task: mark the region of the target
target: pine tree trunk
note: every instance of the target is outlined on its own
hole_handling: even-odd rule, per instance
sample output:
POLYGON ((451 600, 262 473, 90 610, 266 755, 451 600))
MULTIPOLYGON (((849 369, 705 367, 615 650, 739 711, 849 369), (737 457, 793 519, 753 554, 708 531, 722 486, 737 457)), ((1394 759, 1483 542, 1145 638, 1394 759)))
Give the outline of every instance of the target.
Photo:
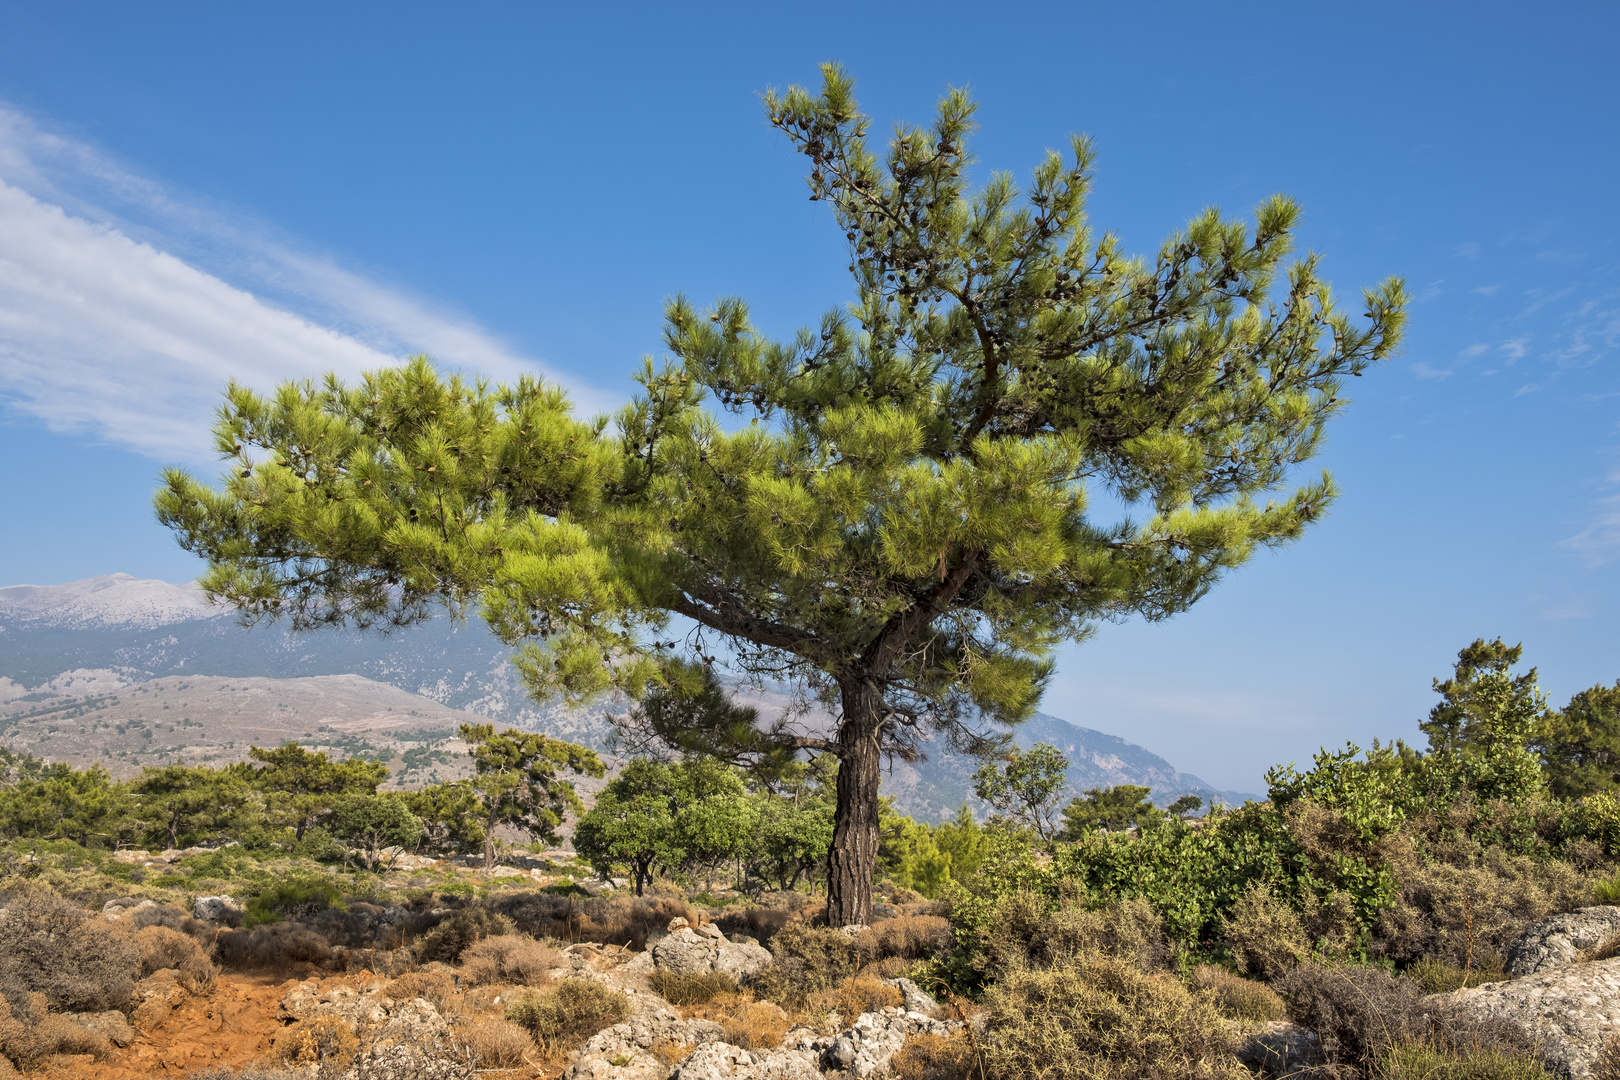
POLYGON ((881 694, 871 684, 860 683, 843 687, 834 835, 828 855, 828 925, 835 927, 870 923, 872 890, 879 845, 879 794, 881 775, 879 728, 882 718, 881 694))

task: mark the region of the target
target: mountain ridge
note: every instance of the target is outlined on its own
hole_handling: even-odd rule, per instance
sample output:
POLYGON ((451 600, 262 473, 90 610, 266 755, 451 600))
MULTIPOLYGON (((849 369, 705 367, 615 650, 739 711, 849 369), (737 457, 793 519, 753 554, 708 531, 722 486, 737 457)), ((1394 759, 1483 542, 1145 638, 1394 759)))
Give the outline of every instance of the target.
MULTIPOLYGON (((129 686, 171 676, 277 680, 354 675, 375 684, 379 711, 389 688, 419 696, 435 706, 607 750, 611 731, 607 713, 627 706, 620 700, 575 707, 531 701, 509 659, 509 650, 478 623, 439 618, 388 634, 335 630, 296 634, 275 626, 244 627, 205 600, 199 588, 112 574, 59 586, 0 586, 0 742, 11 736, 8 717, 24 711, 22 698, 40 694, 68 705, 116 682, 129 686)), ((1026 748, 1037 741, 1054 745, 1070 759, 1069 790, 1076 795, 1091 787, 1128 783, 1152 787, 1154 802, 1164 805, 1185 793, 1236 804, 1256 795, 1219 790, 1129 740, 1039 713, 1012 730, 1013 742, 1026 748)), ((884 779, 901 812, 933 820, 949 816, 965 802, 981 810, 971 792, 971 774, 978 762, 941 749, 916 766, 896 761, 884 779)), ((788 707, 785 696, 737 690, 763 711, 788 707)))

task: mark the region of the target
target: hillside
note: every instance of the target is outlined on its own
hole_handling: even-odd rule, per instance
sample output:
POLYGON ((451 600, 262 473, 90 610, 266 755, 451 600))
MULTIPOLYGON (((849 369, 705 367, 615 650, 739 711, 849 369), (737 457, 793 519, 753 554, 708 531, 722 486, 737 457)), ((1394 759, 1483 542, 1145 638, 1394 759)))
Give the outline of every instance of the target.
MULTIPOLYGON (((294 635, 276 626, 241 627, 232 616, 210 608, 194 585, 175 585, 115 574, 62 585, 0 587, 0 739, 17 750, 86 764, 99 759, 119 776, 182 756, 193 764, 239 760, 249 744, 274 745, 286 740, 390 762, 398 782, 417 783, 459 774, 455 725, 473 719, 487 719, 605 749, 610 731, 605 715, 625 703, 605 702, 577 708, 529 701, 504 646, 474 620, 460 626, 445 617, 385 635, 338 631, 294 635)), ((1071 790, 1126 782, 1149 786, 1160 805, 1186 793, 1238 803, 1253 795, 1220 791, 1124 739, 1039 713, 1014 733, 1019 745, 1049 742, 1069 756, 1071 790)), ((883 783, 902 812, 930 820, 947 816, 971 796, 972 760, 943 751, 914 766, 896 762, 883 783)), ((740 690, 738 695, 765 711, 787 707, 781 695, 740 690)))

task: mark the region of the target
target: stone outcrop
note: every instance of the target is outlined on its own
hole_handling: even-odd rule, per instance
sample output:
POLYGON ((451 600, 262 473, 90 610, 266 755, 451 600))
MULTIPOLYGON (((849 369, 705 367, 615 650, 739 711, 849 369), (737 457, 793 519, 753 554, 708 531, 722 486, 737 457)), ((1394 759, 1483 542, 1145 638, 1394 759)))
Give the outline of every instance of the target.
POLYGON ((681 975, 723 974, 740 981, 763 970, 773 962, 771 954, 757 943, 738 944, 727 939, 717 927, 705 925, 700 927, 679 926, 651 947, 652 962, 657 968, 681 975))
POLYGON ((1314 1031, 1286 1021, 1273 1021, 1246 1036, 1236 1052, 1239 1061, 1262 1077, 1286 1077, 1296 1075, 1323 1063, 1320 1039, 1314 1031))
POLYGON ((765 1051, 751 1051, 725 1043, 711 1043, 701 1047, 686 1059, 669 1075, 671 1080, 823 1080, 814 1055, 808 1051, 781 1049, 765 1051))
POLYGON ((240 908, 232 897, 225 895, 198 897, 193 903, 193 917, 203 921, 217 922, 228 919, 240 913, 240 908))
POLYGON ((178 972, 172 969, 162 969, 137 983, 133 989, 131 1019, 136 1027, 143 1031, 152 1031, 162 1026, 174 1009, 184 1002, 189 996, 186 990, 179 983, 178 972))
POLYGON ((379 980, 359 989, 342 985, 322 992, 314 981, 301 982, 282 997, 276 1017, 284 1022, 302 1022, 321 1017, 333 1017, 352 1027, 360 1041, 360 1051, 354 1063, 342 1075, 344 1080, 460 1080, 474 1073, 452 1043, 448 1024, 433 1005, 425 1000, 395 1001, 380 994, 383 983, 379 980))
POLYGON ((655 1045, 678 1046, 696 1049, 721 1039, 721 1025, 705 1020, 683 1020, 671 1010, 661 1005, 644 1009, 629 1020, 609 1028, 592 1037, 575 1057, 564 1074, 564 1080, 662 1080, 670 1075, 671 1066, 652 1051, 655 1045))
POLYGON ((103 1036, 117 1047, 128 1047, 134 1040, 137 1033, 121 1011, 111 1010, 98 1013, 64 1013, 64 1018, 103 1036))
POLYGON ((862 1013, 850 1027, 829 1038, 802 1037, 795 1048, 816 1051, 822 1068, 846 1071, 858 1080, 878 1074, 886 1068, 890 1059, 910 1037, 923 1034, 946 1036, 961 1025, 935 1019, 925 1014, 900 1007, 889 1007, 879 1013, 862 1013))
POLYGON ((1620 958, 1586 963, 1567 964, 1521 978, 1424 998, 1424 1006, 1440 1011, 1454 1011, 1465 1019, 1501 1022, 1512 1026, 1537 1043, 1550 1066, 1559 1075, 1578 1080, 1590 1076, 1594 1064, 1606 1041, 1620 1034, 1620 958))
POLYGON ((1508 973, 1514 979, 1544 972, 1585 959, 1586 955, 1620 938, 1620 906, 1597 906, 1545 918, 1530 924, 1508 948, 1506 956, 1508 973))

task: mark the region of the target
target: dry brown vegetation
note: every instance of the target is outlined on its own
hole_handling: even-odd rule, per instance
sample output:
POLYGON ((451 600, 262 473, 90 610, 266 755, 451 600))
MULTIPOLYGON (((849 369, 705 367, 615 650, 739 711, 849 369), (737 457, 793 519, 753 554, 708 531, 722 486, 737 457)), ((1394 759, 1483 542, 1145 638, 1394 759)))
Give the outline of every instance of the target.
POLYGON ((490 985, 500 983, 537 986, 547 982, 549 972, 565 963, 558 951, 545 944, 523 936, 507 934, 483 938, 464 949, 460 957, 463 978, 471 985, 490 985))
POLYGON ((472 1064, 480 1068, 511 1068, 523 1064, 526 1058, 535 1051, 535 1045, 529 1033, 524 1028, 505 1019, 485 1018, 460 1024, 454 1030, 455 1039, 465 1048, 472 1064))
POLYGON ((547 991, 527 991, 507 1005, 506 1019, 526 1029, 542 1049, 551 1050, 578 1042, 626 1018, 630 1011, 630 999, 623 993, 584 979, 566 979, 547 991))

